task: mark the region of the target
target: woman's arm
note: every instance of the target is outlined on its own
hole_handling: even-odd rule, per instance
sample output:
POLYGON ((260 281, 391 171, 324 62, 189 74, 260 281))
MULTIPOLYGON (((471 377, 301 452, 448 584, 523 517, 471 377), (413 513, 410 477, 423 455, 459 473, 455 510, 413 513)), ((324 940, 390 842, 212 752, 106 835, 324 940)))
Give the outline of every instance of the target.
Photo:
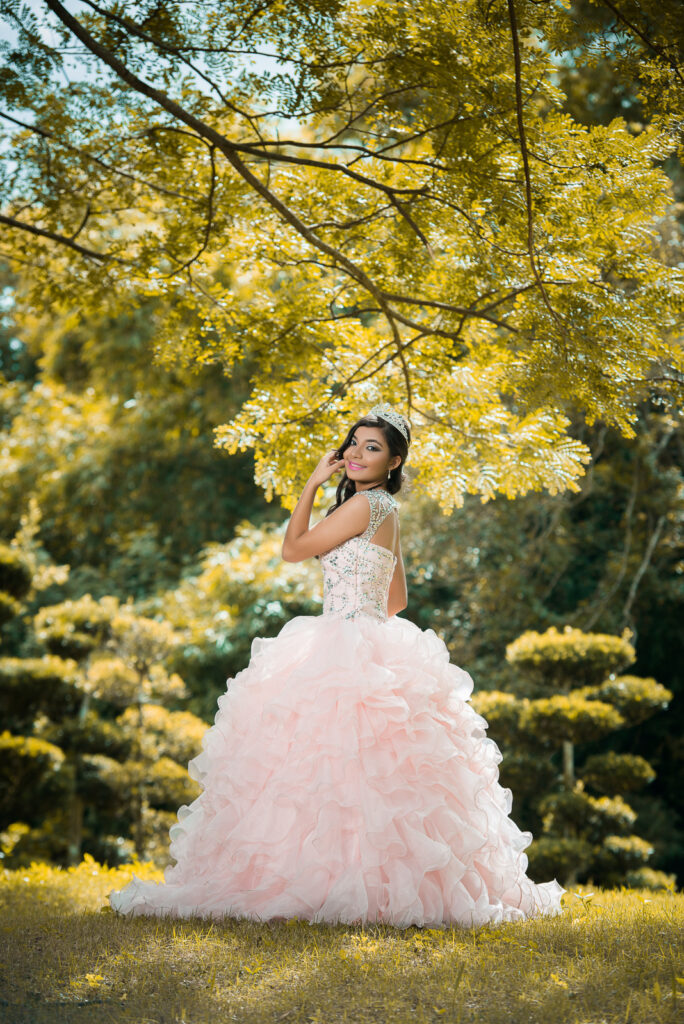
POLYGON ((362 533, 370 522, 370 502, 362 495, 356 495, 310 529, 309 525, 315 495, 318 487, 344 465, 344 460, 336 460, 334 451, 325 455, 305 485, 301 496, 287 526, 281 552, 283 560, 289 562, 298 562, 328 551, 345 540, 362 533))

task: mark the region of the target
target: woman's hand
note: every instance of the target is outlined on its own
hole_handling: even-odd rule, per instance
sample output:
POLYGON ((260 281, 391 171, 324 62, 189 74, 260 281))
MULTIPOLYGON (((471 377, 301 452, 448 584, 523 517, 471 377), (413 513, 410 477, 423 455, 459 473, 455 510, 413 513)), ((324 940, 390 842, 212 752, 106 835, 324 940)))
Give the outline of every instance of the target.
POLYGON ((335 473, 344 468, 346 460, 338 458, 338 449, 330 451, 323 456, 318 465, 311 475, 310 480, 318 486, 325 482, 335 473))

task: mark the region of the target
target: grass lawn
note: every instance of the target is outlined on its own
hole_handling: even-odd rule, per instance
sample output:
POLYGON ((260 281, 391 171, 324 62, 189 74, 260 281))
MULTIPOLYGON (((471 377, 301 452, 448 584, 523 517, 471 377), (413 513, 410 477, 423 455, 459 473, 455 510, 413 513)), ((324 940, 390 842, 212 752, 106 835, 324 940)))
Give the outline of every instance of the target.
MULTIPOLYGON (((311 925, 303 920, 263 924, 233 919, 222 922, 119 917, 106 906, 106 893, 129 880, 131 869, 107 870, 90 859, 68 872, 37 864, 26 870, 0 872, 0 1019, 7 1024, 199 1024, 217 1021, 330 1024, 345 1022, 473 1022, 527 1024, 664 1024, 684 1021, 684 968, 681 961, 681 941, 684 930, 684 895, 667 892, 579 890, 565 895, 562 917, 470 930, 397 929, 386 926, 311 925)), ((162 878, 161 873, 137 865, 138 876, 162 878)))

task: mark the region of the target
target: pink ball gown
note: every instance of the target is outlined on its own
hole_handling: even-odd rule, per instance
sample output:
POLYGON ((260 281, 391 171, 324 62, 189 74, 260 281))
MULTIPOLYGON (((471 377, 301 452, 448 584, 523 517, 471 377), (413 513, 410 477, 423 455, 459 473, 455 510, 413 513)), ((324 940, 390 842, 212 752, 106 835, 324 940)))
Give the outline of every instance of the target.
POLYGON ((407 619, 387 615, 387 596, 397 557, 371 540, 382 520, 399 506, 387 491, 365 490, 372 512, 367 530, 319 556, 325 584, 322 615, 292 617, 275 638, 254 638, 249 665, 229 681, 198 756, 189 762, 189 773, 204 789, 194 802, 181 807, 170 831, 169 851, 176 863, 167 869, 162 884, 134 878, 109 899, 114 910, 135 915, 242 917, 258 920, 296 917, 307 921, 356 924, 381 922, 395 926, 475 926, 559 912, 563 889, 556 880, 537 884, 527 877, 526 848, 533 838, 510 819, 512 794, 498 783, 499 748, 485 733, 487 722, 467 703, 474 684, 468 673, 450 662, 446 646, 432 629, 423 630, 407 619))

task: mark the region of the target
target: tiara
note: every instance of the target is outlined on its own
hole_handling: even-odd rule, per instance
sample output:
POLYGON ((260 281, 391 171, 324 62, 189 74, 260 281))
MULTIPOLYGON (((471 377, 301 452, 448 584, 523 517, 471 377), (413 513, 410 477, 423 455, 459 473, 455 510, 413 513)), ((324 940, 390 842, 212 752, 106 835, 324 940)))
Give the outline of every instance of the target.
POLYGON ((387 403, 382 403, 373 407, 368 414, 384 419, 401 432, 408 443, 409 440, 407 427, 410 427, 410 421, 397 412, 387 403))

